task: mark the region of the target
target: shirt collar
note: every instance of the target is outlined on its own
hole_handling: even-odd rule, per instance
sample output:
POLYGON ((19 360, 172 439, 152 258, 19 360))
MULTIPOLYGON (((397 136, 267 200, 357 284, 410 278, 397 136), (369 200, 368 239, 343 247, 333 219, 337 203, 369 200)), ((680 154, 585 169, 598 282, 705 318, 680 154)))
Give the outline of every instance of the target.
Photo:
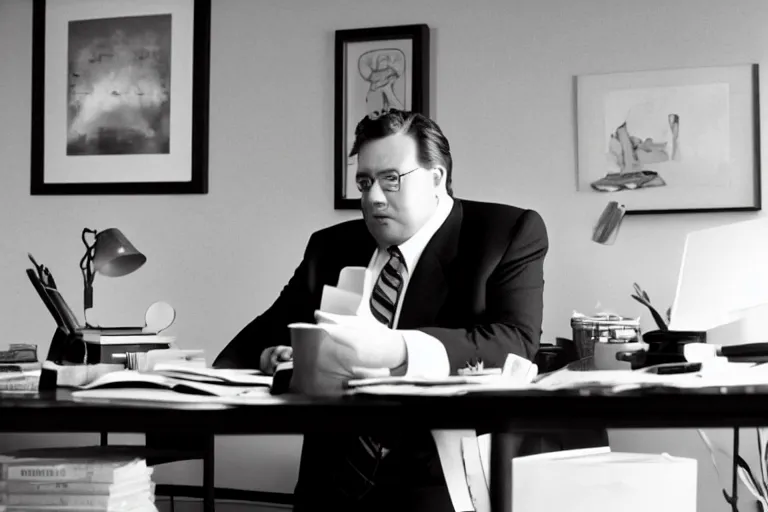
POLYGON ((438 204, 435 211, 428 221, 410 238, 398 246, 403 256, 408 271, 411 275, 416 264, 425 248, 435 233, 443 224, 452 210, 454 201, 449 195, 443 194, 438 197, 438 204))

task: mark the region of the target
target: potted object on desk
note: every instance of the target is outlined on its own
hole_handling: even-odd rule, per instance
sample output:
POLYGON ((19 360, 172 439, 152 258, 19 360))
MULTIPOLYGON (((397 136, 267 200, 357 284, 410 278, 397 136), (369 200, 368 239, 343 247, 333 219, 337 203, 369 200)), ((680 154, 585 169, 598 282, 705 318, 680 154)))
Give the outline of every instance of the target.
POLYGON ((630 363, 631 369, 635 370, 661 364, 686 362, 684 351, 685 345, 691 343, 702 343, 706 341, 706 334, 698 331, 681 331, 655 330, 642 335, 643 342, 648 347, 642 350, 627 352, 619 352, 615 355, 618 360, 630 363))
POLYGON ((631 297, 648 308, 658 328, 642 335, 642 340, 647 347, 643 350, 631 352, 620 352, 615 355, 617 359, 630 363, 631 369, 635 370, 652 366, 686 362, 684 347, 690 343, 706 343, 706 333, 698 331, 670 331, 667 324, 671 312, 668 308, 665 319, 653 305, 647 292, 640 287, 637 283, 633 283, 634 292, 631 297))

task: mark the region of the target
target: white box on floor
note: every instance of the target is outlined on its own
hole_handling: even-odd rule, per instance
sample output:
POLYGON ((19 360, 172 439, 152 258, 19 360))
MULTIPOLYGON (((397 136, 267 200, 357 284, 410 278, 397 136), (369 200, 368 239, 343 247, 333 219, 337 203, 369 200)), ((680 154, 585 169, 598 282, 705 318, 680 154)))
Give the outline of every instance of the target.
POLYGON ((674 457, 667 454, 654 454, 611 452, 604 449, 591 450, 587 449, 556 452, 513 458, 513 512, 549 512, 566 510, 570 512, 648 512, 696 512, 697 474, 697 460, 688 458, 674 457))

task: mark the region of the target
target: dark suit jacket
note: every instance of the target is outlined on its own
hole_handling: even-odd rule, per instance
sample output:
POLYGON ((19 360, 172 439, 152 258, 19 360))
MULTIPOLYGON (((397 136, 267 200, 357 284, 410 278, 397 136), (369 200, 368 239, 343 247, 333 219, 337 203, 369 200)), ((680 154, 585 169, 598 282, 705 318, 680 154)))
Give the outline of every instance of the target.
MULTIPOLYGON (((548 249, 548 240, 544 222, 536 212, 503 205, 455 199, 452 211, 425 248, 411 277, 401 309, 397 329, 418 329, 439 339, 445 346, 452 374, 480 358, 486 367, 502 367, 508 352, 533 360, 540 342, 543 304, 543 262, 548 249)), ((352 220, 314 233, 309 240, 303 260, 275 303, 263 314, 244 327, 215 360, 214 367, 258 367, 261 351, 269 346, 290 344, 288 324, 294 322, 314 322, 313 312, 319 308, 323 285, 336 285, 341 268, 349 266, 367 266, 377 245, 362 220, 352 220)), ((409 433, 396 441, 401 455, 385 457, 391 469, 388 482, 392 487, 441 485, 442 474, 430 433, 409 433)), ((331 484, 323 480, 329 473, 320 461, 327 460, 328 438, 315 444, 308 435, 305 439, 296 498, 298 511, 305 496, 317 505, 318 495, 331 484)))
MULTIPOLYGON (((541 332, 543 301, 543 261, 548 248, 547 233, 542 219, 536 212, 503 205, 455 199, 453 210, 425 248, 411 277, 403 302, 397 329, 419 329, 441 340, 446 347, 452 373, 479 357, 486 367, 500 367, 510 352, 532 360, 538 348, 541 332)), ((217 357, 213 366, 258 368, 260 354, 267 346, 290 345, 289 322, 314 322, 314 311, 319 308, 323 285, 336 285, 341 269, 348 266, 367 266, 377 245, 361 219, 346 222, 318 231, 311 236, 302 261, 274 304, 264 313, 245 326, 217 357)))

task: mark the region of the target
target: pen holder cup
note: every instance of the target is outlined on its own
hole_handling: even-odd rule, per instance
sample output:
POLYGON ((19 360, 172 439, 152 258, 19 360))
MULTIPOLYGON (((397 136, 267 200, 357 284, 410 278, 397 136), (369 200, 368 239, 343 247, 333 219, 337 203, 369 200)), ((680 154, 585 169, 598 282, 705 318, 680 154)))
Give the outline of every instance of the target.
POLYGON ((627 319, 616 316, 596 317, 598 318, 580 317, 571 318, 571 325, 573 333, 573 340, 577 356, 580 360, 595 357, 595 343, 617 341, 621 344, 638 342, 640 338, 640 331, 638 321, 634 319, 627 319))
POLYGON ((594 368, 598 370, 632 370, 631 363, 633 355, 639 352, 645 352, 647 345, 641 342, 615 343, 603 342, 597 342, 594 347, 594 368))
POLYGON ((293 324, 289 326, 293 351, 293 370, 289 387, 290 392, 308 396, 338 396, 343 394, 345 381, 352 377, 337 367, 332 366, 333 357, 328 357, 328 352, 335 349, 334 343, 325 331, 309 324, 293 324))

